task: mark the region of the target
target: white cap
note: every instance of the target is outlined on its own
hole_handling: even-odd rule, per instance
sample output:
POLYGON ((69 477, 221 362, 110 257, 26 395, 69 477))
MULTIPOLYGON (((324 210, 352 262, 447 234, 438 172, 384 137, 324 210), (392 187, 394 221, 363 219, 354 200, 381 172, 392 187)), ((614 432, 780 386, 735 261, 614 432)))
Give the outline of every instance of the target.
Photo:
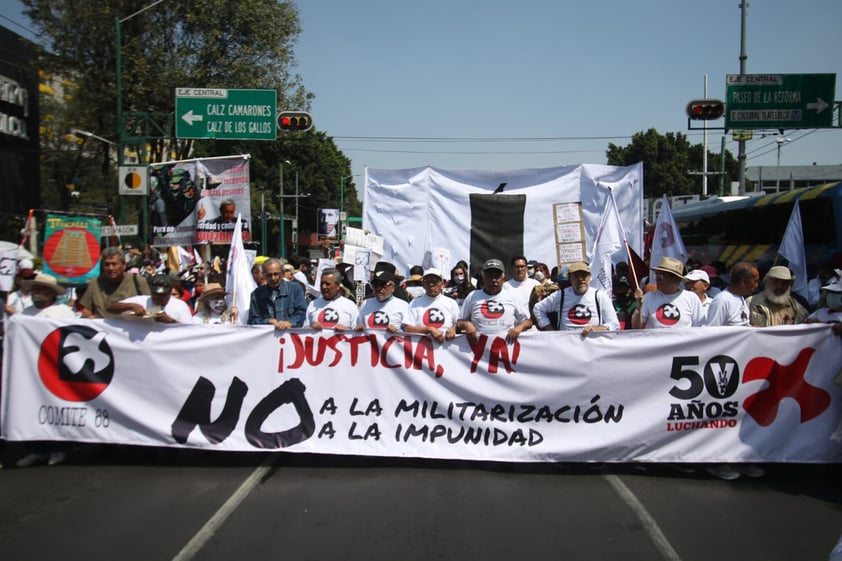
POLYGON ((826 290, 832 292, 842 292, 842 283, 838 279, 834 279, 826 285, 821 287, 821 290, 826 290))
POLYGON ((429 268, 424 271, 423 276, 424 277, 433 275, 441 279, 444 279, 440 270, 436 268, 429 268))
POLYGON ((690 281, 696 281, 701 280, 709 284, 710 284, 709 274, 705 271, 700 269, 694 269, 687 274, 683 279, 690 281))

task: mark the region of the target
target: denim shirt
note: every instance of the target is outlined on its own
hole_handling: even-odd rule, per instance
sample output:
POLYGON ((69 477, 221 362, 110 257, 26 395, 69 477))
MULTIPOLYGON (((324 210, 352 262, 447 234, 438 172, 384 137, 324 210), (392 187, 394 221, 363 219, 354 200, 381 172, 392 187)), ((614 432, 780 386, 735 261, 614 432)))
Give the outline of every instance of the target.
POLYGON ((276 292, 272 290, 268 284, 260 286, 251 293, 248 324, 268 324, 270 319, 281 321, 289 321, 293 327, 302 327, 305 321, 307 304, 303 288, 299 283, 282 281, 276 292))

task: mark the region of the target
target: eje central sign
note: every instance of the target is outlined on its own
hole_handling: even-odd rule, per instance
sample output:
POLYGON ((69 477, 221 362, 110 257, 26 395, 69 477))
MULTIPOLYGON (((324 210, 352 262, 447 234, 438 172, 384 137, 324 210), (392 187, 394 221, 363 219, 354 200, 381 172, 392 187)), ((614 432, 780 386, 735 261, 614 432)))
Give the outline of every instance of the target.
POLYGON ((176 88, 175 108, 176 126, 176 137, 180 139, 276 140, 277 136, 277 95, 275 90, 248 90, 201 88, 176 88))
POLYGON ((744 75, 727 75, 726 80, 727 93, 725 119, 725 128, 730 129, 770 128, 775 129, 828 128, 833 126, 833 106, 835 95, 835 74, 748 74, 744 75))

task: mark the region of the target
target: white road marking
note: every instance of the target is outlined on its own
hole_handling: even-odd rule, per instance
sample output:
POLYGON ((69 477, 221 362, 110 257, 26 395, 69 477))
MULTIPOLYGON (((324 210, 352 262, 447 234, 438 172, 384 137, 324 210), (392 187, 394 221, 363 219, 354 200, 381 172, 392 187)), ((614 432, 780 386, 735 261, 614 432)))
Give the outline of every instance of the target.
POLYGON ((681 558, 672 546, 654 519, 634 494, 622 481, 618 476, 611 474, 607 474, 603 476, 635 514, 642 524, 644 529, 663 556, 666 561, 681 561, 681 558))
POLYGON ((269 454, 265 460, 252 473, 204 525, 173 559, 173 561, 190 561, 198 553, 243 501, 260 483, 271 469, 276 458, 274 454, 269 454))

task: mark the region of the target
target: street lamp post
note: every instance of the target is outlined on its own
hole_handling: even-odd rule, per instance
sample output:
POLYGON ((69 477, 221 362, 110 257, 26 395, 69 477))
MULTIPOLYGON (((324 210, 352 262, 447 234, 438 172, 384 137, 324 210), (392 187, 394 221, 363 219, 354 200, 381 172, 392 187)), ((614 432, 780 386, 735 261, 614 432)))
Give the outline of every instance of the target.
MULTIPOLYGON (((124 148, 125 132, 122 99, 122 67, 121 24, 154 7, 166 0, 157 0, 152 3, 124 18, 115 17, 116 45, 116 83, 118 140, 117 144, 118 162, 118 167, 124 165, 124 148)), ((120 222, 125 223, 125 209, 124 196, 119 196, 120 208, 120 222)), ((144 222, 143 229, 145 234, 146 227, 145 223, 147 200, 147 196, 143 196, 142 207, 142 213, 144 222)))
POLYGON ((780 192, 780 168, 781 148, 783 144, 787 142, 791 142, 791 138, 786 138, 782 136, 778 136, 776 139, 777 145, 777 157, 776 180, 776 192, 780 192))
POLYGON ((285 217, 284 200, 285 196, 284 193, 283 168, 284 164, 292 165, 289 160, 281 161, 280 168, 280 180, 279 197, 280 201, 279 204, 280 211, 279 216, 280 229, 279 240, 280 243, 279 252, 280 257, 286 258, 285 239, 285 217))

